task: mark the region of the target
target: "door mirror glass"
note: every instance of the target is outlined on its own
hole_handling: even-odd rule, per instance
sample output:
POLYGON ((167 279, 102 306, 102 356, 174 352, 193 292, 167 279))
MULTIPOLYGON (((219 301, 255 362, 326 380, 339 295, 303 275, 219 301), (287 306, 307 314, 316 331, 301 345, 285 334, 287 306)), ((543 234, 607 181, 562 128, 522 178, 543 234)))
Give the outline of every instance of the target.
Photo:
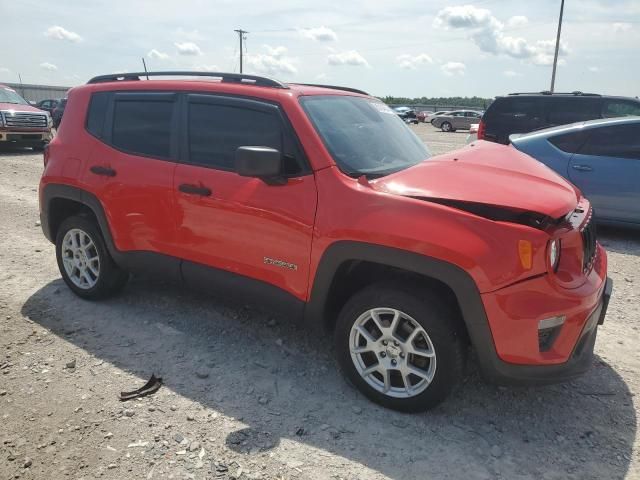
POLYGON ((280 151, 273 148, 261 146, 243 146, 237 148, 235 155, 235 163, 236 171, 240 176, 261 178, 269 183, 282 178, 282 155, 280 151))

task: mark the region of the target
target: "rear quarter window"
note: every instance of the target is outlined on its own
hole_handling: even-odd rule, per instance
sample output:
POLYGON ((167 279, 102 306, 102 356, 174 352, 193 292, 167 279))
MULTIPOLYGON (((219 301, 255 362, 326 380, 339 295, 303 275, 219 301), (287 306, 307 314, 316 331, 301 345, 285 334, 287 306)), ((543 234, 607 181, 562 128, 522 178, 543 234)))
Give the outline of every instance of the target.
POLYGON ((567 133, 555 136, 548 139, 550 143, 562 151, 568 153, 574 153, 578 152, 588 138, 587 132, 580 130, 581 131, 567 133))
POLYGON ((97 92, 92 95, 87 114, 86 129, 94 136, 98 138, 103 138, 103 130, 110 96, 109 92, 97 92))

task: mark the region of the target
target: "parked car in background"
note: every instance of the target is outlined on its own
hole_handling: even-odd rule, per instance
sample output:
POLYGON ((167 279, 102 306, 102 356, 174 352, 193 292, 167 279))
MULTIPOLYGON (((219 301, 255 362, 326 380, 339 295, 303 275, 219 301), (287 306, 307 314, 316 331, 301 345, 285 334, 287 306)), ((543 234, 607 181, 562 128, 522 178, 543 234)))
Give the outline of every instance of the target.
POLYGON ((457 110, 459 111, 454 111, 435 117, 431 123, 434 127, 439 128, 444 132, 452 132, 460 129, 465 130, 469 130, 472 123, 479 123, 482 116, 479 112, 470 110, 457 110))
POLYGON ((477 131, 478 133, 479 124, 478 123, 470 124, 469 133, 466 140, 467 144, 471 143, 476 140, 477 140, 477 131))
POLYGON ((429 115, 425 118, 425 122, 432 123, 434 119, 438 116, 443 115, 450 113, 450 111, 437 111, 429 115))
POLYGON ((511 136, 511 141, 514 147, 540 161, 575 184, 590 201, 594 209, 596 220, 600 223, 640 226, 640 117, 630 117, 621 119, 595 120, 547 129, 527 134, 516 134, 511 136))
POLYGON ((408 107, 394 107, 393 109, 396 113, 401 118, 407 123, 412 123, 417 124, 418 122, 416 111, 408 107))
POLYGON ((554 126, 601 118, 608 118, 631 115, 640 115, 640 101, 636 98, 608 96, 578 92, 566 93, 559 93, 542 92, 538 93, 516 93, 496 98, 487 109, 479 128, 478 138, 505 144, 509 143, 509 135, 516 133, 526 133, 554 126))
POLYGON ((487 378, 500 383, 546 383, 574 378, 590 368, 598 327, 604 321, 612 286, 607 277, 607 253, 596 241, 589 201, 564 178, 513 148, 486 142, 433 158, 424 144, 387 105, 361 91, 340 87, 288 84, 259 76, 206 72, 175 72, 171 75, 220 78, 219 82, 191 80, 138 80, 167 74, 145 72, 99 76, 70 91, 66 123, 45 152, 39 195, 42 233, 54 244, 59 271, 70 290, 83 299, 96 300, 115 294, 125 286, 130 272, 139 269, 224 296, 275 307, 319 332, 319 342, 327 342, 322 330, 332 331, 337 361, 351 382, 374 402, 403 411, 425 410, 441 403, 463 377, 468 350, 474 349, 474 361, 487 378))
POLYGON ((416 115, 417 118, 419 122, 423 122, 424 124, 427 120, 427 116, 428 117, 435 112, 429 111, 419 111, 416 115))
POLYGON ((67 98, 62 98, 54 109, 52 113, 53 124, 54 128, 58 129, 62 120, 67 101, 67 98))
POLYGON ((48 112, 51 114, 57 105, 58 105, 59 101, 54 99, 45 99, 47 100, 42 100, 38 102, 37 102, 35 106, 40 109, 48 112))
POLYGON ((30 147, 41 151, 51 138, 51 117, 49 113, 32 106, 14 90, 8 86, 0 85, 0 146, 6 145, 30 147))

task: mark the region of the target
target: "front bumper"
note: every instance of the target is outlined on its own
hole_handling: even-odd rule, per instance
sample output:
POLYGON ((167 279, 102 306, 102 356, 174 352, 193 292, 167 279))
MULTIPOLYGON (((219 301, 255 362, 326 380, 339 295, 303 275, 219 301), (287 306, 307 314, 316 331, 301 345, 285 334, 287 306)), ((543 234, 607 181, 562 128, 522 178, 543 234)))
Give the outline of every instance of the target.
POLYGON ((512 384, 552 383, 574 378, 588 369, 591 362, 598 326, 604 321, 612 289, 612 280, 606 277, 606 252, 599 246, 598 263, 589 274, 583 286, 570 290, 557 287, 547 275, 528 280, 494 292, 481 295, 491 333, 492 346, 482 350, 491 351, 491 355, 478 352, 481 368, 485 376, 496 383, 512 384), (538 329, 540 320, 562 315, 565 319, 549 349, 542 349, 539 342, 538 329))
POLYGON ((14 131, 8 130, 0 130, 0 145, 5 145, 9 144, 14 145, 42 145, 42 144, 50 141, 52 137, 51 131, 26 131, 18 130, 14 131))

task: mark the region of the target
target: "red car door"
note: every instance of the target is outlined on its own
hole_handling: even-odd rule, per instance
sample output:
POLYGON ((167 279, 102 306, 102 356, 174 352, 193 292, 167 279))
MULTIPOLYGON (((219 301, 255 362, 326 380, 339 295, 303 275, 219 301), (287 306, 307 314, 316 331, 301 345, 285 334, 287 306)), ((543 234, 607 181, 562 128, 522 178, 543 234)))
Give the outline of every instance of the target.
MULTIPOLYGON (((182 163, 175 169, 174 186, 177 226, 176 255, 189 261, 264 282, 279 288, 301 300, 306 298, 313 225, 316 209, 316 189, 314 177, 307 164, 292 129, 279 106, 267 102, 214 95, 191 94, 186 96, 182 118, 186 132, 181 152, 182 163), (278 149, 282 154, 287 179, 283 184, 269 184, 258 178, 241 177, 234 170, 235 151, 241 146, 265 146, 278 149)), ((185 261, 182 274, 189 280, 190 265, 185 261)))
POLYGON ((120 93, 100 92, 93 95, 89 109, 87 129, 96 139, 90 153, 84 176, 85 182, 102 203, 116 248, 121 251, 136 251, 166 253, 175 240, 175 223, 173 219, 173 178, 178 148, 176 131, 178 95, 170 93, 120 93))

